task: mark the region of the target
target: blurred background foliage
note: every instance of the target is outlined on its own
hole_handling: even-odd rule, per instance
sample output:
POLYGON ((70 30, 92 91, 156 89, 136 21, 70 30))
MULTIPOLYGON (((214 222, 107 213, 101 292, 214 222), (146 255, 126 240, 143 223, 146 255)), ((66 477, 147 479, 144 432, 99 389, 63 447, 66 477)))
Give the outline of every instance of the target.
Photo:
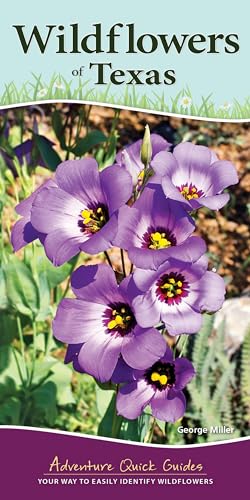
MULTIPOLYGON (((113 431, 108 427, 109 417, 114 410, 114 390, 108 383, 100 388, 90 376, 74 372, 70 365, 64 365, 65 346, 53 339, 51 325, 58 304, 62 297, 71 296, 69 277, 73 269, 81 263, 96 263, 104 261, 103 253, 93 258, 84 254, 58 268, 52 267, 38 241, 14 255, 10 242, 10 230, 17 218, 14 207, 55 171, 58 164, 65 159, 78 158, 91 154, 97 159, 100 169, 113 163, 118 149, 142 137, 145 124, 149 124, 151 131, 159 133, 174 145, 184 140, 211 147, 221 159, 231 160, 236 166, 241 182, 230 190, 230 203, 222 210, 216 213, 205 209, 199 212, 197 218, 198 233, 207 241, 210 266, 226 279, 228 299, 237 300, 236 315, 244 315, 244 324, 240 331, 229 323, 225 314, 219 321, 206 314, 201 332, 188 338, 182 337, 177 347, 193 361, 198 374, 186 390, 188 404, 185 418, 173 425, 157 422, 156 426, 151 426, 152 420, 147 408, 144 415, 135 421, 118 418, 119 438, 129 440, 174 444, 204 442, 208 440, 227 439, 248 435, 250 425, 250 367, 249 288, 249 252, 250 242, 249 225, 250 159, 249 155, 250 131, 248 124, 210 122, 176 118, 80 104, 48 104, 23 107, 0 111, 0 206, 1 218, 0 253, 0 425, 23 425, 54 428, 90 434, 110 436, 113 431), (191 432, 183 435, 176 430, 181 425, 187 427, 229 426, 235 428, 232 434, 197 435, 191 432), (228 337, 230 327, 230 350, 228 337)), ((119 253, 113 248, 110 255, 116 268, 120 266, 119 253)))

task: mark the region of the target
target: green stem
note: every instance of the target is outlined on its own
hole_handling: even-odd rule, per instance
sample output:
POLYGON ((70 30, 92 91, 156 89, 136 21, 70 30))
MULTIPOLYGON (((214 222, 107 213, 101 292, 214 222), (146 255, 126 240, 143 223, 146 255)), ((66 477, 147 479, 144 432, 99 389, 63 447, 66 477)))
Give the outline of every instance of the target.
POLYGON ((21 382, 23 386, 24 388, 25 386, 25 381, 23 377, 22 373, 18 360, 15 350, 15 349, 12 345, 11 348, 12 346, 12 350, 16 363, 18 372, 21 382))
POLYGON ((104 254, 106 258, 108 263, 113 270, 113 266, 110 258, 107 251, 104 251, 104 254))
POLYGON ((45 352, 45 357, 47 357, 49 353, 50 345, 52 337, 53 339, 52 326, 50 325, 48 333, 46 345, 45 352))
POLYGON ((77 261, 74 261, 71 268, 69 277, 67 283, 67 284, 63 293, 62 294, 61 299, 65 298, 66 295, 69 289, 71 280, 71 276, 78 262, 79 256, 81 254, 79 254, 76 260, 77 261))
POLYGON ((35 370, 36 356, 36 340, 37 332, 36 325, 35 321, 32 322, 33 334, 33 356, 32 365, 29 382, 29 386, 33 385, 32 384, 34 374, 35 370))
MULTIPOLYGON (((112 423, 111 436, 113 438, 118 438, 119 436, 119 432, 121 427, 122 419, 121 417, 117 415, 116 406, 116 404, 115 403, 114 410, 113 419, 112 423)), ((119 390, 119 384, 117 384, 116 389, 116 396, 115 396, 117 399, 117 395, 119 390)))
POLYGON ((187 344, 189 337, 189 335, 186 335, 186 339, 185 337, 181 351, 179 355, 179 357, 182 357, 183 354, 187 344))
POLYGON ((177 339, 173 349, 174 356, 175 358, 177 347, 181 338, 181 335, 179 335, 177 339))
POLYGON ((114 415, 113 418, 111 434, 112 439, 113 438, 118 438, 118 436, 121 424, 121 420, 118 416, 115 409, 114 415))
MULTIPOLYGON (((65 298, 65 297, 67 294, 69 290, 70 286, 71 276, 70 274, 70 277, 69 277, 65 288, 62 294, 62 295, 61 299, 65 298)), ((73 273, 73 268, 72 271, 73 273)))
POLYGON ((146 441, 147 443, 151 443, 153 438, 155 425, 156 424, 156 420, 154 416, 152 423, 148 436, 146 441))
POLYGON ((126 277, 126 270, 125 266, 124 253, 123 249, 120 250, 121 254, 122 269, 124 277, 126 277))
POLYGON ((21 352, 22 356, 26 371, 26 375, 27 381, 29 376, 28 369, 26 364, 25 355, 25 346, 23 334, 22 328, 21 321, 19 316, 17 316, 17 328, 20 342, 21 352))

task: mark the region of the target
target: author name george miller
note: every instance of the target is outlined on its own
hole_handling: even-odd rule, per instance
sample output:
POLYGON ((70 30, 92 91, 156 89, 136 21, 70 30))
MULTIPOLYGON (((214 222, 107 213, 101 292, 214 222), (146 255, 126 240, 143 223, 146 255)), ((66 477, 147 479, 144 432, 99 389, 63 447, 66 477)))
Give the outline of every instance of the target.
POLYGON ((200 435, 205 434, 232 434, 234 431, 234 427, 228 427, 224 425, 220 426, 216 425, 218 426, 202 427, 187 427, 179 426, 176 431, 180 434, 196 434, 200 435))

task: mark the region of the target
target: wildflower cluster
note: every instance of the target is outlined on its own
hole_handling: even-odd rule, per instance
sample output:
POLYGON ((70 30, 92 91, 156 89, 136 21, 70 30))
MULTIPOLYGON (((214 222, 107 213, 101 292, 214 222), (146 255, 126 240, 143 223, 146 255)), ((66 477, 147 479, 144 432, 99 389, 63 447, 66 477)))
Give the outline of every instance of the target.
POLYGON ((75 370, 90 374, 101 382, 111 381, 118 385, 117 412, 128 419, 136 419, 149 404, 154 417, 173 423, 184 415, 186 404, 183 389, 196 373, 190 360, 180 357, 176 358, 167 344, 166 334, 173 336, 197 333, 201 326, 203 312, 216 312, 223 304, 225 289, 223 278, 208 269, 205 242, 195 234, 194 211, 204 206, 214 210, 224 207, 230 196, 222 190, 238 181, 234 166, 229 161, 220 161, 207 147, 186 143, 179 144, 170 153, 171 145, 161 137, 150 133, 147 126, 144 139, 136 142, 118 153, 115 164, 99 171, 97 162, 92 158, 65 161, 58 166, 54 178, 44 183, 30 197, 19 204, 16 209, 21 216, 12 230, 12 242, 15 252, 38 237, 44 247, 47 257, 58 267, 82 251, 94 255, 104 251, 108 259, 108 264, 80 266, 71 275, 71 285, 76 298, 64 298, 59 305, 53 324, 54 335, 59 340, 68 344, 65 362, 72 362, 75 370), (106 251, 114 246, 128 253, 132 269, 128 277, 123 264, 123 276, 115 271, 106 251))

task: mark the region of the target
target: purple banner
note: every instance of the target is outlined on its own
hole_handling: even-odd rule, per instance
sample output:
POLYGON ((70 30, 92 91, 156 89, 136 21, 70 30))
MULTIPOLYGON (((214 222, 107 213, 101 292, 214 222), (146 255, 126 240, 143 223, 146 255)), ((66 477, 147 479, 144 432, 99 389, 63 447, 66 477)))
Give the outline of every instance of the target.
POLYGON ((152 499, 154 495, 162 495, 158 498, 180 499, 184 494, 186 499, 211 499, 214 495, 234 499, 236 495, 245 498, 248 487, 249 463, 249 440, 245 440, 202 446, 175 448, 137 445, 94 438, 74 436, 66 434, 35 430, 10 428, 0 428, 1 456, 1 484, 2 498, 9 500, 19 497, 36 500, 57 498, 64 499, 72 498, 100 499, 100 495, 110 498, 127 499, 130 494, 132 499, 138 494, 143 500, 152 499))

